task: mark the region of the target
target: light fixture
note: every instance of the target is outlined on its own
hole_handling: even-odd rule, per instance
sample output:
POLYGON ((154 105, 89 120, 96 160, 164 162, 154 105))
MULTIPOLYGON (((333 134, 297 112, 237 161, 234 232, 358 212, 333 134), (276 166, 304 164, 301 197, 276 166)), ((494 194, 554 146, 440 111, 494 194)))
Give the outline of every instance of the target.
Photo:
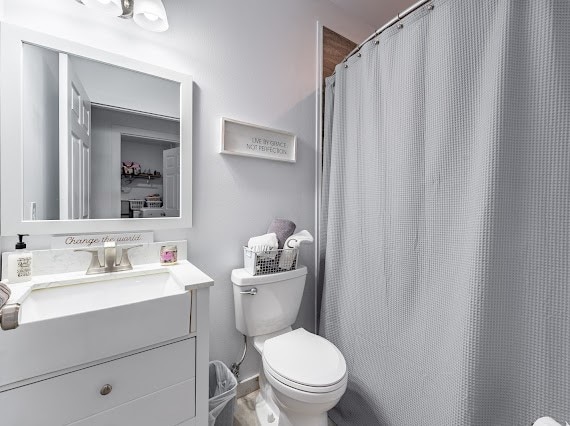
POLYGON ((78 2, 91 8, 97 9, 111 15, 126 19, 133 19, 137 24, 143 28, 151 31, 160 32, 166 31, 169 27, 166 11, 162 0, 75 0, 78 2))
POLYGON ((123 9, 121 4, 123 0, 82 0, 82 3, 88 7, 99 10, 103 12, 112 16, 119 16, 123 14, 123 9))
POLYGON ((134 4, 133 17, 134 21, 140 26, 148 30, 160 32, 165 31, 169 28, 169 26, 166 14, 165 8, 161 0, 137 0, 134 4))

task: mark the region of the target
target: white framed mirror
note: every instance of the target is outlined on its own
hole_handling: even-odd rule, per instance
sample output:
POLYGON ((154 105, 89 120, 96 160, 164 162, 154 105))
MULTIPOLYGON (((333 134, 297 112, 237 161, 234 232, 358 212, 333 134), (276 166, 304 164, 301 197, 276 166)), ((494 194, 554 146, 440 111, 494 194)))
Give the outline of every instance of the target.
POLYGON ((0 73, 1 165, 1 235, 13 235, 17 233, 46 234, 147 230, 191 227, 192 217, 192 78, 188 75, 62 39, 3 23, 1 27, 0 73))

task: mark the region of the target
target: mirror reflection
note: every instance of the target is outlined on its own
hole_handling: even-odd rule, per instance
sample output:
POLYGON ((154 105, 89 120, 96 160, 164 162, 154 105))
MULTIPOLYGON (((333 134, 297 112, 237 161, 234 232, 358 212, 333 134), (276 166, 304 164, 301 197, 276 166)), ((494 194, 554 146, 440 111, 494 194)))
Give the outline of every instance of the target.
POLYGON ((180 217, 180 87, 179 83, 29 44, 23 44, 23 125, 24 187, 23 220, 69 220, 127 218, 180 217))

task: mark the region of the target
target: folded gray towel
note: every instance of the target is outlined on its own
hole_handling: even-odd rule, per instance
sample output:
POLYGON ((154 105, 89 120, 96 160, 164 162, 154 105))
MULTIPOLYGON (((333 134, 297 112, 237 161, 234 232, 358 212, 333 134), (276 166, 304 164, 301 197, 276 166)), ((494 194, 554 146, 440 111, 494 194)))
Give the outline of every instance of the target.
POLYGON ((268 233, 275 233, 277 237, 278 241, 278 248, 281 249, 283 248, 286 241, 294 232, 296 228, 295 223, 289 220, 285 219, 281 219, 277 218, 272 221, 267 232, 268 233))
POLYGON ((10 288, 6 285, 2 283, 0 283, 0 308, 6 304, 10 297, 11 293, 11 292, 10 288))

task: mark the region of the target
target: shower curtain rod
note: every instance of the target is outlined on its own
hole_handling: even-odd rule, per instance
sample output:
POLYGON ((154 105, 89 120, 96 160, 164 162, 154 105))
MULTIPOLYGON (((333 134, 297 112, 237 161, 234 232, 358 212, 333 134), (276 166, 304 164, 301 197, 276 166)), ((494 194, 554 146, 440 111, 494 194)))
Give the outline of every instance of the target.
MULTIPOLYGON (((399 13, 393 18, 377 30, 355 48, 345 57, 341 63, 345 63, 345 67, 347 68, 346 61, 355 54, 359 52, 362 47, 371 40, 380 34, 385 30, 393 25, 408 15, 427 3, 434 0, 420 0, 414 4, 406 9, 399 13)), ((432 9, 434 5, 430 5, 432 9)))

